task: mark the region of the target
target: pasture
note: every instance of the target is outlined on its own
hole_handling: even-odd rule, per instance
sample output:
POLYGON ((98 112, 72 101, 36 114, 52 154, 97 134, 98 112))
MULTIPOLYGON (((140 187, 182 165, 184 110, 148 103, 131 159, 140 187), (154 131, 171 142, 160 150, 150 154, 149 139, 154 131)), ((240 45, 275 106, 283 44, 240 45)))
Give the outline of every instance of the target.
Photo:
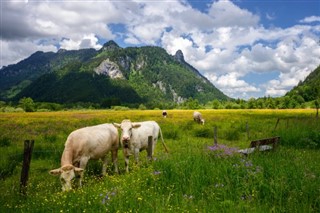
POLYGON ((162 118, 162 110, 129 110, 125 111, 105 110, 101 111, 78 111, 23 113, 0 113, 0 212, 320 212, 320 120, 314 118, 315 110, 199 110, 206 121, 204 127, 192 121, 193 110, 168 110, 168 118, 162 118), (135 121, 156 120, 162 129, 165 142, 171 152, 166 154, 160 140, 155 150, 155 158, 153 162, 148 162, 145 151, 140 153, 140 162, 137 166, 131 156, 129 174, 125 174, 124 161, 121 148, 119 152, 119 175, 115 175, 112 168, 108 168, 108 175, 104 177, 100 176, 102 162, 89 161, 85 175, 83 187, 67 192, 62 192, 59 177, 49 176, 48 171, 60 166, 60 159, 67 136, 74 130, 82 127, 104 123, 120 122, 124 119, 135 121), (271 152, 253 153, 246 157, 234 152, 235 148, 247 148, 252 140, 270 137, 281 136, 279 148, 271 152), (19 185, 23 154, 23 142, 28 139, 35 141, 32 157, 27 190, 27 195, 21 195, 19 185), (209 149, 213 145, 214 127, 217 127, 218 145, 225 145, 223 149, 217 150, 209 149), (280 121, 275 129, 278 117, 280 121))

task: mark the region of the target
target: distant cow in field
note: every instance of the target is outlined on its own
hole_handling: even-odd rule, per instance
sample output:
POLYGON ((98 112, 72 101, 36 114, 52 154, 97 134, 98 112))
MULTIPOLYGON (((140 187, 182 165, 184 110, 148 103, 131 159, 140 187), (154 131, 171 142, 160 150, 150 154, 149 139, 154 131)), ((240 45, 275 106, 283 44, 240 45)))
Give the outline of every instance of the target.
POLYGON ((166 151, 168 152, 167 148, 163 140, 161 129, 157 122, 153 121, 137 122, 132 122, 129 120, 123 120, 121 124, 114 123, 114 127, 115 126, 122 129, 122 133, 120 138, 122 145, 125 158, 125 162, 126 172, 129 172, 129 156, 134 154, 135 160, 137 164, 139 160, 139 152, 143 150, 148 150, 148 137, 152 135, 153 143, 151 152, 152 152, 150 157, 152 158, 159 134, 160 133, 163 145, 166 151))
POLYGON ((196 110, 193 114, 193 117, 194 121, 200 124, 204 125, 205 121, 202 117, 201 113, 197 111, 196 110))
POLYGON ((167 116, 167 111, 165 110, 163 110, 162 115, 165 119, 167 116))
POLYGON ((89 159, 103 159, 102 175, 106 175, 107 159, 106 154, 110 151, 112 154, 112 158, 114 166, 115 173, 118 173, 117 156, 119 144, 118 131, 112 124, 103 124, 94 126, 82 128, 74 131, 69 135, 65 143, 65 147, 61 159, 61 168, 55 169, 48 172, 52 175, 60 175, 60 179, 62 186, 62 190, 65 191, 72 189, 71 180, 77 176, 80 176, 79 185, 81 186, 83 177, 83 173, 89 159))

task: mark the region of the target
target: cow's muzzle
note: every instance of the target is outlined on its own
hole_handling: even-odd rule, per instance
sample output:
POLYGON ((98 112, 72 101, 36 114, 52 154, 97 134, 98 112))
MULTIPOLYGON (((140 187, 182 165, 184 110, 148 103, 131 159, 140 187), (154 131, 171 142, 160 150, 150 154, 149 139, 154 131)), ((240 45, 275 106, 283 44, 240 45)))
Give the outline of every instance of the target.
POLYGON ((129 148, 129 142, 131 141, 127 140, 123 140, 123 144, 124 148, 129 148))

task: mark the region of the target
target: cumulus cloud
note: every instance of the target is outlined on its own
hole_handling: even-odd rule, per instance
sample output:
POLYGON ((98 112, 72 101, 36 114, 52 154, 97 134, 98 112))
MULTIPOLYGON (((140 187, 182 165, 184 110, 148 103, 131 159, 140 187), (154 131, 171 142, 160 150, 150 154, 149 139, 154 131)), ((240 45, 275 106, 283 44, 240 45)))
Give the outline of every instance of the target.
MULTIPOLYGON (((58 2, 39 1, 31 2, 6 1, 1 3, 1 10, 2 22, 0 26, 1 32, 1 49, 0 66, 16 63, 38 50, 49 51, 55 51, 59 48, 69 49, 92 48, 101 49, 100 40, 122 39, 122 43, 129 45, 160 45, 173 55, 178 50, 182 50, 186 61, 195 67, 223 92, 232 97, 248 98, 267 95, 276 96, 283 95, 319 65, 320 53, 319 39, 320 31, 320 16, 310 16, 300 20, 295 26, 284 28, 277 27, 267 28, 262 24, 259 15, 240 7, 233 2, 228 0, 212 1, 204 12, 194 8, 185 0, 153 1, 136 0, 134 1, 66 1, 58 2), (249 81, 251 73, 262 73, 266 75, 270 72, 276 72, 280 74, 276 79, 267 80, 259 86, 249 81), (121 32, 113 30, 112 25, 122 25, 121 32)), ((266 18, 272 20, 277 15, 273 14, 266 14, 266 18)))
POLYGON ((309 16, 311 17, 307 17, 302 20, 300 20, 300 23, 309 23, 316 22, 320 22, 320 16, 309 16))
POLYGON ((237 6, 230 1, 226 0, 228 1, 217 1, 213 2, 210 9, 209 10, 209 15, 213 18, 215 25, 215 27, 221 27, 236 26, 241 27, 253 26, 257 25, 259 21, 259 17, 253 14, 247 10, 246 9, 242 9, 237 6))
POLYGON ((241 75, 240 73, 233 72, 218 77, 213 74, 209 75, 209 77, 216 86, 219 87, 224 88, 225 93, 231 97, 236 95, 240 98, 247 98, 248 93, 255 93, 260 92, 260 89, 254 86, 247 83, 243 80, 242 80, 238 78, 242 76, 241 75))

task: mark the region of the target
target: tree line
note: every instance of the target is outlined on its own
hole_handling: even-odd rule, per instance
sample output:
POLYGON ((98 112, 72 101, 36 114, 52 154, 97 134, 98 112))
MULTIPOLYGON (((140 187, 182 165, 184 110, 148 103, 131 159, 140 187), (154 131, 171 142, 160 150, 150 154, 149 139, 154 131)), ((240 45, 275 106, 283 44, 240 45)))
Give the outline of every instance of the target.
POLYGON ((250 98, 249 100, 237 99, 232 99, 225 101, 215 99, 204 104, 200 103, 197 99, 191 98, 188 99, 182 103, 169 103, 163 102, 139 104, 120 104, 120 102, 116 100, 106 100, 105 102, 97 103, 83 102, 60 104, 61 103, 39 102, 35 102, 32 98, 28 97, 21 98, 18 102, 10 102, 0 101, 0 112, 24 112, 47 111, 56 111, 72 109, 113 109, 117 110, 132 109, 138 109, 142 110, 149 109, 283 109, 314 108, 318 110, 320 106, 320 98, 313 101, 306 102, 287 96, 274 98, 270 97, 254 98, 250 98))

